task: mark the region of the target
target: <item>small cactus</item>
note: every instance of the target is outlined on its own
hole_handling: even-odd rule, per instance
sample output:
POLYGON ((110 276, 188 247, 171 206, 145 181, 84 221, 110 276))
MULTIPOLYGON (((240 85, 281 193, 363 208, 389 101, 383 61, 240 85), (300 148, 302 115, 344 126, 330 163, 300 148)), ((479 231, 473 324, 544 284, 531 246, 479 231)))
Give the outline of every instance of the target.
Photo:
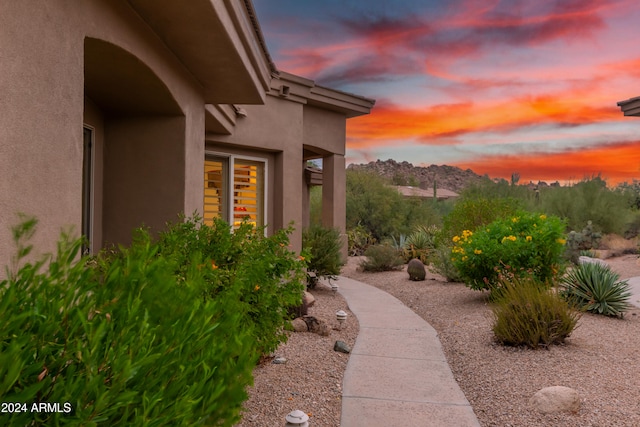
POLYGON ((415 259, 410 260, 407 267, 407 271, 409 275, 410 280, 416 281, 420 281, 425 280, 426 272, 424 264, 419 259, 413 258, 415 259))

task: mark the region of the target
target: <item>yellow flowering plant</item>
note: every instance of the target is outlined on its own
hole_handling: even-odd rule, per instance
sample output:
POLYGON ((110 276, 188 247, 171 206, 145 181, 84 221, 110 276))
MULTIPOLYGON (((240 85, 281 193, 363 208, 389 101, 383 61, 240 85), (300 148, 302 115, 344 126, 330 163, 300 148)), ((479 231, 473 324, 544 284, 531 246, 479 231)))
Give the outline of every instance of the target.
POLYGON ((564 236, 565 224, 560 218, 537 213, 519 211, 514 214, 481 227, 474 231, 465 230, 452 238, 451 260, 467 286, 475 290, 492 289, 497 285, 501 272, 506 269, 518 275, 529 275, 542 282, 551 281, 562 269, 565 241, 564 236))

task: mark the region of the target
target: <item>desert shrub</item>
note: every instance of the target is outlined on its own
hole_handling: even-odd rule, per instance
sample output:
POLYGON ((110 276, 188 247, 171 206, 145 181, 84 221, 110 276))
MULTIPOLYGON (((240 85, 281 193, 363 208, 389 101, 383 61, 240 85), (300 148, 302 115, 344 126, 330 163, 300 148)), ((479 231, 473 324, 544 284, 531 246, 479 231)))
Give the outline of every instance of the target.
MULTIPOLYGON (((56 254, 34 262, 23 261, 31 247, 24 239, 36 227, 33 221, 30 226, 15 227, 14 232, 18 248, 14 266, 0 285, 0 311, 4 314, 0 326, 0 400, 4 402, 68 402, 71 413, 55 412, 3 414, 3 426, 41 425, 235 425, 252 378, 252 371, 260 354, 278 332, 273 330, 277 325, 267 317, 268 328, 248 320, 257 313, 249 310, 264 303, 263 293, 299 294, 300 286, 279 282, 297 262, 286 253, 280 262, 285 233, 272 240, 241 230, 246 239, 230 236, 221 241, 222 248, 210 249, 221 258, 204 257, 201 248, 217 245, 215 241, 201 242, 190 237, 211 237, 224 234, 223 230, 203 231, 191 228, 193 221, 186 224, 185 236, 179 239, 180 227, 163 236, 174 244, 169 247, 153 243, 148 233, 139 230, 131 246, 91 260, 79 257, 82 240, 71 241, 66 235, 61 238, 56 254), (268 334, 272 338, 256 341, 257 332, 268 334), (243 255, 233 245, 240 245, 249 252, 243 255), (193 242, 195 252, 189 256, 187 248, 193 242)), ((266 305, 283 297, 275 295, 266 305)))
POLYGON ((364 271, 376 272, 400 269, 404 262, 396 249, 388 245, 373 245, 368 248, 365 253, 365 260, 362 261, 361 265, 364 271))
POLYGON ((454 245, 439 245, 431 254, 429 260, 431 269, 435 272, 445 277, 448 282, 462 282, 463 280, 453 261, 452 262, 451 251, 454 245))
POLYGON ((351 229, 358 225, 362 226, 379 241, 384 238, 401 233, 404 227, 398 208, 403 202, 402 197, 396 190, 386 185, 385 181, 377 175, 370 173, 351 171, 347 171, 346 205, 347 215, 347 228, 351 229))
POLYGON ((606 181, 597 176, 582 181, 572 186, 542 189, 540 197, 540 209, 550 215, 556 215, 566 220, 569 230, 581 230, 588 221, 592 220, 597 232, 623 234, 630 221, 631 210, 628 193, 610 190, 606 185, 606 181))
POLYGON ((309 221, 310 225, 322 225, 322 186, 316 185, 309 188, 309 221))
POLYGON ((308 270, 314 273, 318 277, 333 277, 339 274, 341 267, 344 263, 341 253, 342 247, 342 243, 339 231, 334 228, 328 228, 316 225, 313 225, 303 231, 302 241, 303 243, 303 248, 308 255, 308 270))
POLYGON ((631 183, 625 182, 620 184, 616 187, 616 191, 620 192, 624 196, 627 198, 629 206, 633 209, 637 210, 640 209, 640 180, 633 179, 631 183))
POLYGON ((602 315, 622 317, 629 308, 630 289, 627 281, 619 281, 619 275, 611 270, 609 266, 598 263, 583 263, 573 268, 566 276, 561 279, 562 294, 570 303, 583 310, 602 315))
POLYGON ((432 209, 432 202, 404 198, 397 190, 393 188, 382 178, 372 173, 348 170, 346 180, 346 223, 347 229, 352 229, 359 225, 363 227, 379 242, 397 235, 407 234, 417 225, 425 222, 432 223, 438 223, 440 219, 436 212, 432 209))
POLYGON ((446 237, 451 238, 462 233, 463 230, 474 230, 482 226, 501 218, 512 217, 518 210, 520 202, 514 199, 504 198, 479 198, 473 197, 459 200, 455 205, 452 211, 443 219, 443 232, 446 237))
POLYGON ((356 226, 347 230, 348 246, 348 252, 349 256, 359 256, 363 255, 367 248, 372 245, 376 243, 376 241, 371 232, 368 231, 365 227, 358 223, 356 226))
POLYGON ((402 254, 405 261, 406 262, 416 258, 426 264, 430 258, 430 254, 435 248, 436 235, 438 234, 439 230, 437 226, 433 225, 429 226, 417 226, 412 233, 408 235, 402 247, 402 254))
POLYGON ((629 239, 637 237, 640 235, 640 210, 632 210, 626 225, 626 229, 624 235, 625 238, 629 239))
POLYGON ((479 228, 474 232, 464 229, 459 236, 453 236, 454 245, 451 254, 452 262, 467 286, 475 290, 492 289, 497 283, 500 272, 506 269, 516 275, 527 274, 542 282, 548 282, 558 274, 561 266, 565 242, 563 238, 564 224, 558 217, 548 217, 543 214, 534 214, 520 211, 510 218, 498 220, 479 228))
POLYGON ((461 282, 462 280, 452 260, 451 253, 454 243, 451 238, 444 233, 443 229, 439 229, 434 235, 434 248, 431 252, 428 260, 430 268, 434 272, 443 276, 449 281, 454 282, 461 282))
POLYGON ((512 277, 508 279, 504 278, 500 284, 501 291, 499 297, 494 300, 492 307, 493 324, 492 328, 496 340, 500 343, 512 346, 526 346, 534 349, 541 347, 545 348, 553 344, 563 343, 576 327, 580 314, 571 308, 569 304, 556 293, 551 291, 542 283, 531 277, 522 278, 512 277))
POLYGON ((466 200, 471 199, 504 200, 518 201, 518 207, 523 209, 532 208, 536 201, 536 193, 526 186, 515 185, 518 183, 502 179, 497 182, 487 178, 484 178, 479 181, 466 186, 461 193, 461 197, 466 200))

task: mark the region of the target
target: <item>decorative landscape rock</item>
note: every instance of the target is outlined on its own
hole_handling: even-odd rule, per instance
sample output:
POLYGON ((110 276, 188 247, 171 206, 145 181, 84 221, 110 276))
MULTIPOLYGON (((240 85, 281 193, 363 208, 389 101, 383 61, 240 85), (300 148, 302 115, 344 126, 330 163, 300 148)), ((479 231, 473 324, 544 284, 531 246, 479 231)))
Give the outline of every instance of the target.
POLYGON ((304 302, 305 302, 307 307, 310 307, 314 305, 315 301, 315 297, 309 292, 305 291, 303 297, 304 302))
POLYGON ((320 322, 319 326, 313 331, 316 333, 322 336, 329 336, 331 332, 331 329, 329 325, 324 322, 320 322))
POLYGON ((420 281, 425 280, 426 272, 424 264, 418 259, 414 259, 410 260, 407 267, 407 271, 409 275, 410 280, 416 281, 420 281))
POLYGON ((303 318, 298 317, 298 318, 292 320, 292 325, 294 332, 305 332, 309 331, 307 324, 303 318))
POLYGON ((305 316, 301 319, 303 319, 307 326, 309 331, 316 333, 322 336, 326 336, 330 335, 331 328, 324 322, 312 316, 305 316))
POLYGON ((339 341, 339 340, 335 342, 334 347, 334 351, 341 352, 347 354, 351 353, 350 352, 350 348, 347 344, 342 341, 339 341))
POLYGON ((604 266, 608 266, 607 262, 601 259, 588 257, 589 256, 580 256, 578 260, 580 265, 581 264, 591 263, 596 264, 600 264, 604 266))
POLYGON ((277 357, 273 359, 272 363, 275 364, 286 364, 287 360, 286 358, 282 357, 277 357))
POLYGON ((576 390, 562 386, 554 386, 550 387, 544 388, 535 393, 529 402, 532 407, 543 413, 569 412, 576 413, 580 407, 580 397, 576 390))

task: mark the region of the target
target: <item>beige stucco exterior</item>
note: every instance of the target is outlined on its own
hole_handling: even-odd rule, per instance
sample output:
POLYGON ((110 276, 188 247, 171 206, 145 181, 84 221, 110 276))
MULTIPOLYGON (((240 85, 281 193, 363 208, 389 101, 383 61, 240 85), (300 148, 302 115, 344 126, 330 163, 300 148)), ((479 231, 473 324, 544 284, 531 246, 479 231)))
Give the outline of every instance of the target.
POLYGON ((145 225, 157 230, 180 214, 203 210, 203 163, 206 150, 264 158, 267 165, 267 222, 271 231, 292 221, 298 230, 292 241, 297 250, 300 246, 300 227, 303 222, 305 185, 303 170, 305 159, 323 158, 327 224, 344 229, 344 151, 346 118, 368 113, 374 104, 372 100, 316 86, 312 81, 277 71, 266 51, 250 0, 189 0, 189 5, 171 0, 34 0, 22 1, 0 0, 0 264, 7 264, 13 251, 9 227, 17 222, 18 211, 39 219, 38 233, 33 241, 39 253, 53 251, 61 230, 73 227, 79 236, 83 219, 83 192, 84 126, 94 138, 91 153, 91 248, 94 252, 108 243, 128 243, 133 228, 145 225))

